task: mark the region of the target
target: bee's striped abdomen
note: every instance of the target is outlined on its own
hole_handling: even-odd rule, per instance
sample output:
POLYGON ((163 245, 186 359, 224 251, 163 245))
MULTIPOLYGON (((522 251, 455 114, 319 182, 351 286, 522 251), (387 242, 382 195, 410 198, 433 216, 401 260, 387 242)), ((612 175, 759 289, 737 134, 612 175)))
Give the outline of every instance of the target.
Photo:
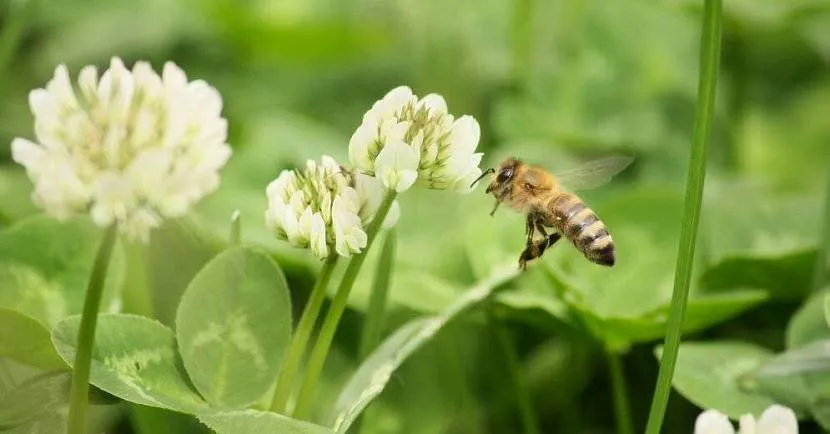
POLYGON ((582 200, 572 194, 565 193, 556 197, 549 202, 548 206, 555 219, 553 225, 562 234, 571 241, 574 246, 583 253, 586 258, 595 263, 608 266, 613 266, 615 261, 615 252, 612 238, 605 225, 592 210, 585 205, 582 200))

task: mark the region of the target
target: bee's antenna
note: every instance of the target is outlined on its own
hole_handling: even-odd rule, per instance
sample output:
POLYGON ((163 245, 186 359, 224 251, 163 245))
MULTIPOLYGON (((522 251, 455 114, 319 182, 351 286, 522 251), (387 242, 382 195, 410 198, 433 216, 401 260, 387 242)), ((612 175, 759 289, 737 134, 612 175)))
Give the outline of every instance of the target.
POLYGON ((494 168, 490 168, 486 170, 476 179, 476 180, 472 182, 470 186, 471 188, 483 178, 488 175, 496 172, 494 168))

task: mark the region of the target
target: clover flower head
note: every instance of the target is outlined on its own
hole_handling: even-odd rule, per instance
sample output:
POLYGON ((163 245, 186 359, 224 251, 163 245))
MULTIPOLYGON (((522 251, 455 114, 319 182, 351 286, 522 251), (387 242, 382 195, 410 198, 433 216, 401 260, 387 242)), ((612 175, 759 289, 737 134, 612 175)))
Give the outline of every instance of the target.
MULTIPOLYGON (((766 409, 757 421, 750 413, 740 417, 738 434, 798 434, 798 423, 794 412, 790 408, 775 404, 766 409)), ((694 434, 737 434, 727 416, 715 410, 710 409, 703 412, 697 417, 694 430, 694 434)))
POLYGON ((47 85, 29 93, 29 103, 35 119, 36 142, 20 138, 14 139, 11 146, 13 159, 25 168, 34 185, 33 201, 47 213, 61 220, 87 211, 99 227, 117 223, 120 231, 129 238, 147 241, 151 230, 160 225, 163 219, 183 216, 200 199, 217 189, 220 181, 219 172, 232 154, 227 142, 227 122, 221 115, 222 101, 218 92, 202 80, 189 81, 183 71, 171 62, 165 63, 161 77, 145 62, 138 62, 129 71, 119 58, 113 58, 108 69, 99 78, 95 66, 84 67, 79 74, 77 86, 73 87, 67 68, 59 65, 47 85))
POLYGON ((349 145, 350 160, 355 167, 379 178, 385 187, 402 193, 416 183, 432 189, 451 190, 466 193, 471 191, 470 183, 481 174, 480 163, 483 154, 475 152, 480 138, 480 126, 473 117, 466 115, 456 118, 448 112, 444 98, 437 94, 430 94, 420 99, 414 95, 409 87, 401 86, 390 91, 364 115, 362 123, 352 135, 349 145))
MULTIPOLYGON (((310 249, 315 256, 322 259, 328 257, 332 249, 338 254, 347 257, 360 252, 367 244, 367 235, 364 228, 374 218, 382 200, 384 189, 378 180, 363 174, 346 171, 331 157, 323 156, 320 161, 308 160, 303 170, 285 170, 267 186, 268 207, 265 213, 266 226, 279 238, 287 241, 293 246, 310 249)), ((399 211, 396 202, 384 221, 384 227, 391 227, 397 222, 399 211)))

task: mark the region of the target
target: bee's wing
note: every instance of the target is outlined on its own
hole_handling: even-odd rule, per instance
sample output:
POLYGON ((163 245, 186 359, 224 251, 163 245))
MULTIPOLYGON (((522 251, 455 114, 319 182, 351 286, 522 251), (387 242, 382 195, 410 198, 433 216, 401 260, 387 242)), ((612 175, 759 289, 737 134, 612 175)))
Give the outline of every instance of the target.
POLYGON ((566 171, 556 173, 556 176, 561 184, 568 189, 573 190, 585 190, 595 188, 607 183, 617 174, 630 165, 634 158, 630 156, 618 155, 590 161, 574 168, 566 171))

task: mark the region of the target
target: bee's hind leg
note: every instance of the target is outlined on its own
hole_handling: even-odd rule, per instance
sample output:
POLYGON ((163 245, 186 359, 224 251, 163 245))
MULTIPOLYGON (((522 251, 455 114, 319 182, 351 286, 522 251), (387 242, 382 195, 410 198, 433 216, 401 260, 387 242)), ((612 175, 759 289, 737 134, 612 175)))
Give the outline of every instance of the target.
POLYGON ((543 220, 539 218, 538 214, 532 212, 527 215, 526 224, 526 232, 527 236, 525 249, 521 254, 519 260, 519 267, 525 271, 527 262, 541 256, 545 249, 554 243, 559 240, 559 234, 553 234, 548 236, 543 224, 543 220), (533 237, 537 229, 543 236, 542 240, 534 241, 533 237))
POLYGON ((521 269, 525 270, 527 266, 527 262, 533 260, 542 256, 546 250, 558 242, 561 237, 559 233, 555 232, 538 241, 527 246, 520 256, 519 265, 521 269))

